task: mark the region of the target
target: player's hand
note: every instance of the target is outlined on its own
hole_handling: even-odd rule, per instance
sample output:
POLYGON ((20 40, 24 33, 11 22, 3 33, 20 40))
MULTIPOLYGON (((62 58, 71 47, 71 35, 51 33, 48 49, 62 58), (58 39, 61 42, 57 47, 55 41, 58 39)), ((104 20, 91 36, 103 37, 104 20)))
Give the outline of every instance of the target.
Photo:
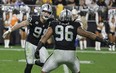
POLYGON ((39 52, 40 51, 36 50, 35 54, 34 54, 36 59, 39 59, 40 58, 39 53, 39 52))
POLYGON ((107 45, 113 45, 115 44, 106 39, 104 39, 103 42, 107 45))
POLYGON ((43 45, 43 43, 41 41, 39 42, 34 55, 35 55, 35 58, 38 59, 40 58, 39 53, 39 51, 43 45))
POLYGON ((11 30, 10 29, 4 33, 2 37, 5 38, 11 33, 11 30))

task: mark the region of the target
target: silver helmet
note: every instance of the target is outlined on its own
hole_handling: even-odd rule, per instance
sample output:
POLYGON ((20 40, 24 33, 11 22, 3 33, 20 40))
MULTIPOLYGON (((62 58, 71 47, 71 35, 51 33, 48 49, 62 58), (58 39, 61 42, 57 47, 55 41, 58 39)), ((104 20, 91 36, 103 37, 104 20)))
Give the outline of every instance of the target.
POLYGON ((52 14, 52 9, 51 5, 47 4, 43 4, 41 7, 40 13, 41 17, 42 15, 45 20, 46 20, 50 18, 52 14), (44 11, 49 13, 51 15, 48 16, 42 13, 44 12, 44 11))
POLYGON ((62 10, 59 16, 59 20, 62 22, 67 22, 72 21, 72 12, 70 10, 66 9, 62 10))

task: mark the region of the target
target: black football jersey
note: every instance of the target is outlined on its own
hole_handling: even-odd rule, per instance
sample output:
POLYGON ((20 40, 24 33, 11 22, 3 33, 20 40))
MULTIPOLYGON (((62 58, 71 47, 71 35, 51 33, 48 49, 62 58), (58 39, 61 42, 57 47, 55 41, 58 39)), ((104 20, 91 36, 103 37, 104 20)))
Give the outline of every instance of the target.
POLYGON ((46 31, 48 27, 50 21, 45 21, 47 22, 43 23, 40 21, 40 16, 33 16, 29 19, 30 23, 29 28, 29 33, 27 39, 27 41, 35 45, 37 45, 39 41, 41 38, 41 37, 46 31))
POLYGON ((76 49, 75 46, 75 41, 77 33, 77 28, 81 26, 79 22, 72 22, 66 23, 62 23, 58 21, 55 21, 51 22, 50 26, 53 30, 53 35, 55 43, 55 49, 68 50, 75 50, 76 49))

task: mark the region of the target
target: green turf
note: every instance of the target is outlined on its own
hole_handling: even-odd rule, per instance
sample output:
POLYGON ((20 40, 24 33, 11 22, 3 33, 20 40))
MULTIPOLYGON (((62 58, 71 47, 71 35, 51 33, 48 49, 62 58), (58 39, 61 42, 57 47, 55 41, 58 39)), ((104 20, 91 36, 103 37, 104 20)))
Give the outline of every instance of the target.
MULTIPOLYGON (((78 51, 80 52, 77 52, 77 56, 79 57, 80 61, 90 61, 91 63, 89 64, 85 63, 81 63, 80 67, 81 71, 81 73, 116 73, 116 52, 110 52, 105 49, 99 52, 101 52, 101 53, 97 53, 93 50, 91 49, 93 48, 87 48, 89 49, 84 52, 79 50, 78 51), (102 53, 102 52, 108 52, 109 53, 102 53), (88 52, 89 51, 91 52, 88 52)), ((10 50, 10 48, 6 50, 4 50, 6 49, 2 47, 4 46, 0 46, 0 73, 24 73, 25 64, 27 63, 23 62, 20 62, 18 61, 22 59, 25 60, 24 48, 23 50, 22 48, 20 52, 20 50, 18 51, 10 50)), ((40 73, 41 69, 40 67, 36 66, 34 66, 32 70, 32 73, 40 73)), ((61 65, 60 67, 52 72, 50 73, 64 73, 61 65)), ((12 49, 20 49, 20 47, 18 46, 13 46, 12 49)))

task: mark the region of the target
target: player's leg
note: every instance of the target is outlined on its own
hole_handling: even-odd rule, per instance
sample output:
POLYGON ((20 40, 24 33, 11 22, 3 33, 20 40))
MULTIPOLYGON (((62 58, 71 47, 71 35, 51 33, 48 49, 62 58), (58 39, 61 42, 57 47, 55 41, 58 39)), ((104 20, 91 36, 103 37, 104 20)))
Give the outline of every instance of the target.
POLYGON ((33 65, 34 64, 28 64, 27 62, 26 67, 24 71, 24 73, 31 73, 31 72, 33 65))
POLYGON ((80 73, 80 63, 78 58, 76 57, 75 56, 75 60, 70 63, 67 63, 68 68, 70 69, 72 73, 80 73))
MULTIPOLYGON (((35 64, 41 67, 43 66, 45 62, 49 55, 49 54, 46 48, 44 46, 40 49, 39 53, 40 51, 39 55, 40 53, 40 59, 35 61, 35 64)), ((47 41, 48 44, 51 44, 52 42, 52 38, 49 38, 47 41)))
POLYGON ((25 68, 24 73, 31 73, 32 68, 34 63, 35 63, 34 58, 35 60, 34 56, 35 48, 36 46, 28 42, 26 42, 25 52, 26 56, 26 61, 27 63, 25 68))
POLYGON ((42 47, 39 52, 41 53, 39 53, 40 55, 40 61, 41 63, 45 63, 45 62, 49 55, 47 49, 44 47, 42 47))
MULTIPOLYGON (((60 61, 61 62, 65 63, 63 65, 64 69, 64 73, 69 73, 69 68, 70 66, 70 70, 74 70, 75 69, 71 67, 74 65, 75 59, 78 59, 74 56, 76 55, 75 52, 76 51, 71 50, 73 51, 69 50, 71 51, 67 50, 59 50, 59 56, 57 56, 57 58, 60 57, 61 58, 60 61), (60 56, 61 54, 62 56, 63 57, 60 56)), ((76 62, 77 64, 79 63, 77 62, 76 62)), ((78 68, 77 65, 76 68, 78 68)))
MULTIPOLYGON (((40 62, 39 60, 35 62, 36 65, 43 66, 43 65, 48 57, 49 55, 47 49, 44 47, 43 46, 40 50, 40 62)), ((64 72, 65 73, 69 73, 68 68, 65 64, 65 67, 63 64, 64 72)))
POLYGON ((80 66, 79 61, 75 55, 76 55, 76 51, 70 50, 58 50, 60 51, 56 51, 58 52, 57 55, 57 60, 61 63, 65 64, 72 72, 73 73, 81 72, 80 71, 80 66), (58 58, 59 58, 59 59, 58 60, 58 58))
POLYGON ((44 47, 42 47, 39 52, 40 52, 40 59, 36 60, 35 61, 35 65, 37 65, 41 67, 43 66, 45 62, 49 55, 47 49, 44 47))
POLYGON ((55 55, 54 53, 50 55, 46 61, 42 69, 42 72, 40 73, 48 73, 55 69, 59 66, 56 59, 56 57, 57 59, 56 54, 55 55))
POLYGON ((69 71, 67 65, 63 64, 64 73, 69 73, 69 71))
POLYGON ((64 50, 54 50, 53 54, 50 55, 46 61, 42 69, 42 73, 48 73, 52 71, 61 65, 60 65, 63 64, 64 62, 69 60, 69 58, 66 58, 67 54, 68 51, 64 51, 64 50), (67 60, 68 59, 68 60, 67 60))

